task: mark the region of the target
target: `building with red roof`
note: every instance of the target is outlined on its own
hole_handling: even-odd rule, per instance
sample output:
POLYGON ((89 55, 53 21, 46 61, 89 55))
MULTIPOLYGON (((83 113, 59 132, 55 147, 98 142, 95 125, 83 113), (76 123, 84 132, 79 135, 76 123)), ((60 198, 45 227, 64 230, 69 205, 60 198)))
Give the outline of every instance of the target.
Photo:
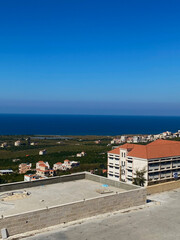
POLYGON ((36 175, 39 176, 44 177, 53 176, 55 171, 55 170, 50 169, 49 163, 47 162, 40 161, 36 163, 36 175))
POLYGON ((56 170, 61 170, 66 171, 64 170, 71 169, 73 167, 79 166, 79 162, 73 161, 71 161, 67 159, 63 161, 65 162, 64 163, 58 162, 53 165, 53 169, 56 170))
POLYGON ((19 165, 19 172, 20 174, 24 174, 28 171, 31 170, 32 164, 30 163, 22 163, 20 164, 19 165))
POLYGON ((129 143, 124 144, 119 147, 112 150, 108 152, 108 178, 115 180, 119 180, 127 182, 131 184, 135 176, 136 170, 140 170, 145 169, 146 171, 145 175, 146 181, 146 186, 150 182, 157 181, 161 181, 169 179, 174 179, 174 176, 180 176, 180 142, 176 141, 164 140, 160 139, 146 145, 133 144, 129 143))

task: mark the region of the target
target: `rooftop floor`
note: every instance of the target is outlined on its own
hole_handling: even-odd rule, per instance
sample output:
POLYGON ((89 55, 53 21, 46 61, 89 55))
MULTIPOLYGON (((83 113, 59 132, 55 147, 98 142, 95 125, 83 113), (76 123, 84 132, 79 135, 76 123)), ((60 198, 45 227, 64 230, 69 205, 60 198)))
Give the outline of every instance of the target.
MULTIPOLYGON (((14 192, 19 192, 25 190, 31 195, 21 194, 9 196, 5 196, 5 192, 0 194, 0 215, 8 216, 9 215, 21 213, 35 210, 47 207, 50 207, 82 200, 96 197, 109 195, 110 193, 105 193, 101 194, 100 192, 104 190, 108 190, 112 193, 115 192, 122 192, 126 190, 109 186, 104 186, 99 183, 85 179, 81 180, 73 181, 68 182, 46 185, 13 191, 14 192)), ((13 192, 11 191, 6 193, 13 192)))

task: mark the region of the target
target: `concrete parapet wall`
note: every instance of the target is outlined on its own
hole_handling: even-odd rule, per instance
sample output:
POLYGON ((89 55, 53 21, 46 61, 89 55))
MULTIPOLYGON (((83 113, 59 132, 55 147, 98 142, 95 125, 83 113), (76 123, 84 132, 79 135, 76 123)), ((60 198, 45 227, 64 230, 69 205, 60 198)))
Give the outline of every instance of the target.
POLYGON ((107 196, 102 196, 91 199, 85 200, 80 201, 62 205, 25 213, 5 217, 0 219, 0 229, 5 228, 7 229, 10 236, 21 233, 34 230, 45 228, 51 226, 60 224, 66 222, 68 222, 101 214, 126 208, 140 205, 145 204, 146 200, 146 188, 139 188, 139 189, 118 193, 114 193, 107 196))
POLYGON ((92 174, 88 173, 86 173, 85 176, 86 179, 90 180, 104 184, 107 184, 114 187, 121 188, 125 190, 130 190, 137 189, 141 188, 139 186, 126 183, 119 181, 112 180, 107 178, 92 174))
POLYGON ((16 190, 26 188, 34 187, 38 186, 45 185, 53 184, 62 182, 73 181, 78 180, 85 179, 85 172, 80 173, 61 176, 53 177, 46 179, 37 180, 30 182, 18 182, 7 184, 1 184, 0 187, 0 192, 3 192, 16 190))
POLYGON ((147 187, 147 194, 153 194, 162 192, 167 191, 169 191, 175 189, 180 188, 180 180, 176 181, 174 181, 158 184, 157 184, 150 186, 147 187))
POLYGON ((36 180, 31 182, 18 182, 7 184, 1 184, 0 187, 0 192, 3 192, 16 190, 25 188, 29 188, 38 186, 45 185, 53 184, 62 182, 73 181, 77 180, 86 179, 90 180, 104 184, 108 184, 108 185, 126 190, 138 189, 139 187, 135 185, 124 183, 119 181, 115 181, 104 177, 92 174, 91 174, 88 172, 80 172, 82 173, 77 173, 68 175, 53 177, 45 179, 36 180))

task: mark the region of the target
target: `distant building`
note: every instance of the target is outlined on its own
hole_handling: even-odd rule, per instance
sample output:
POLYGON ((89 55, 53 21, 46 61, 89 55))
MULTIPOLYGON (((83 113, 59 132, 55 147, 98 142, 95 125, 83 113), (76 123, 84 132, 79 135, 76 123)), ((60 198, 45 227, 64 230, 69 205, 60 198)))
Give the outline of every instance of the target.
POLYGON ((32 146, 34 146, 39 145, 35 142, 31 142, 30 145, 32 146))
POLYGON ((65 161, 64 159, 64 163, 58 162, 53 165, 53 170, 63 170, 64 171, 68 169, 72 169, 71 168, 79 166, 79 162, 75 161, 69 161, 67 158, 65 161))
POLYGON ((1 148, 6 148, 8 146, 7 142, 5 142, 1 144, 1 148))
POLYGON ((54 175, 54 170, 50 169, 49 164, 48 162, 38 161, 40 162, 36 163, 36 175, 43 177, 55 176, 54 175))
POLYGON ((115 138, 112 140, 111 139, 111 144, 120 144, 121 143, 121 139, 115 138))
POLYGON ((128 137, 127 139, 127 143, 132 143, 133 141, 133 137, 128 137))
POLYGON ((71 169, 71 164, 70 160, 66 159, 65 161, 64 159, 64 165, 65 165, 67 169, 71 169))
POLYGON ((19 141, 15 141, 14 146, 20 146, 21 145, 21 141, 17 140, 19 141))
POLYGON ((9 169, 7 170, 0 170, 0 175, 8 174, 12 174, 13 172, 13 170, 9 169))
POLYGON ((20 161, 20 159, 13 159, 12 162, 16 162, 20 161))
POLYGON ((82 153, 78 153, 77 152, 76 157, 83 157, 87 154, 84 152, 80 152, 82 153))
POLYGON ((122 135, 120 139, 121 143, 128 141, 127 140, 127 136, 122 135))
POLYGON ((37 176, 36 174, 27 174, 29 175, 24 175, 24 181, 33 181, 41 179, 45 179, 46 177, 37 176))
POLYGON ((147 137, 147 141, 153 141, 154 139, 153 135, 148 135, 147 137))
POLYGON ((62 170, 62 163, 60 162, 58 162, 53 165, 53 170, 62 170))
POLYGON ((40 150, 39 153, 39 155, 45 155, 47 153, 45 148, 44 150, 40 150))
POLYGON ((32 164, 30 163, 21 163, 19 166, 19 172, 20 174, 24 174, 28 171, 31 170, 32 164))
POLYGON ((138 136, 133 136, 132 142, 135 143, 139 143, 140 141, 140 137, 138 136))

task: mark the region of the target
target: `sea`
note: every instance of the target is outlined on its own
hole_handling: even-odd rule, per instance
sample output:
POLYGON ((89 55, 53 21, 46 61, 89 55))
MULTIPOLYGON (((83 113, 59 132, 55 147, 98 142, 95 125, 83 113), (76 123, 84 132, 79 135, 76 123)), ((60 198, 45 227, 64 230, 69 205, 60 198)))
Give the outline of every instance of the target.
POLYGON ((60 115, 26 114, 0 114, 0 135, 63 135, 65 136, 70 135, 95 135, 110 136, 126 134, 157 134, 168 130, 169 131, 175 132, 180 129, 180 117, 150 116, 124 116, 102 115, 60 115))

